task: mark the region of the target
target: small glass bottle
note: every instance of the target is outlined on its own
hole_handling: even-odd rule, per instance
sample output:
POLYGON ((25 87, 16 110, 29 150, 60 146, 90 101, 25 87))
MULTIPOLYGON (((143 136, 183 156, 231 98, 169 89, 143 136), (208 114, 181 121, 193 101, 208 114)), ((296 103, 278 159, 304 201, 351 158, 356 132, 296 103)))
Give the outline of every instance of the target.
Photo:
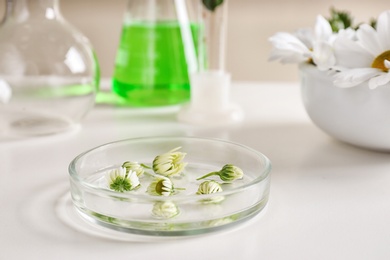
POLYGON ((81 120, 93 106, 100 76, 97 60, 89 42, 83 35, 72 27, 61 15, 59 8, 59 0, 7 0, 7 9, 5 17, 0 26, 0 136, 8 136, 23 135, 27 136, 52 134, 72 129, 79 124, 81 120))
POLYGON ((196 14, 197 0, 128 0, 128 6, 125 14, 119 46, 117 53, 113 78, 113 91, 126 99, 128 104, 134 106, 160 106, 177 104, 189 101, 190 94, 189 72, 197 70, 197 60, 198 40, 200 29, 196 14))

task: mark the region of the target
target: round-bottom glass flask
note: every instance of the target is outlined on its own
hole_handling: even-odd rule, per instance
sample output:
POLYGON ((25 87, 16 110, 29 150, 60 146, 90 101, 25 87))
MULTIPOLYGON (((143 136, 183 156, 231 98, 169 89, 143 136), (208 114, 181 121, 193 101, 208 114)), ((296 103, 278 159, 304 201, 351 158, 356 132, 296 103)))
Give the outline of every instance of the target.
POLYGON ((74 128, 94 105, 100 75, 96 57, 88 40, 63 19, 60 13, 59 6, 59 0, 7 0, 7 11, 0 28, 0 136, 28 136, 52 134, 69 130, 74 128))

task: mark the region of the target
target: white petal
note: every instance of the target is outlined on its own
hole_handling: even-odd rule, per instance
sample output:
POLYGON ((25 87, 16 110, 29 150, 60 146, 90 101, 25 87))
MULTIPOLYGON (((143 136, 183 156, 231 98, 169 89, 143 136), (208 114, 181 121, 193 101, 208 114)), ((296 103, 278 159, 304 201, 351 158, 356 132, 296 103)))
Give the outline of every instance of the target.
POLYGON ((269 41, 274 44, 277 43, 285 43, 293 41, 299 41, 295 36, 290 33, 284 32, 278 32, 269 38, 269 41))
POLYGON ((275 48, 282 49, 287 49, 300 51, 304 51, 308 50, 307 46, 295 36, 289 33, 285 33, 281 32, 283 33, 278 33, 273 36, 269 38, 269 40, 273 45, 275 48))
POLYGON ((344 88, 353 87, 358 85, 368 80, 381 74, 381 71, 377 69, 371 68, 358 68, 356 69, 352 69, 340 72, 334 75, 334 80, 333 82, 336 86, 344 88))
POLYGON ((175 152, 181 149, 181 146, 177 147, 169 151, 168 154, 171 153, 175 152))
POLYGON ((168 163, 158 164, 157 168, 158 166, 158 172, 161 173, 166 173, 171 167, 172 169, 172 164, 170 162, 166 162, 168 163))
POLYGON ((116 170, 112 170, 110 173, 110 177, 112 181, 114 181, 118 175, 116 170))
POLYGON ((370 89, 374 89, 380 86, 386 85, 386 84, 390 82, 390 74, 385 72, 382 72, 381 75, 378 76, 370 79, 369 82, 369 87, 370 89))
POLYGON ((386 12, 381 13, 378 18, 377 21, 377 28, 378 36, 380 40, 381 45, 383 50, 390 50, 390 11, 384 11, 386 12))
POLYGON ((349 68, 367 68, 371 67, 371 64, 375 57, 366 50, 356 42, 346 37, 338 37, 334 43, 334 50, 336 59, 339 66, 349 68))
POLYGON ((139 179, 135 171, 130 171, 128 175, 128 179, 130 180, 130 185, 131 183, 132 188, 134 188, 138 186, 140 184, 139 179))
POLYGON ((110 184, 113 180, 111 176, 111 172, 108 172, 105 177, 106 177, 107 184, 108 182, 110 184))
POLYGON ((339 36, 348 38, 352 40, 356 40, 357 35, 356 37, 357 32, 354 29, 350 28, 346 28, 348 29, 343 29, 339 30, 338 34, 339 36))
POLYGON ((307 60, 311 56, 311 52, 307 46, 300 40, 295 36, 289 33, 280 32, 282 33, 277 33, 273 36, 268 39, 273 45, 274 48, 272 49, 271 54, 269 58, 270 61, 275 60, 279 60, 283 63, 298 63, 307 60))
POLYGON ((384 60, 384 64, 387 69, 390 69, 390 61, 386 60, 384 60))
POLYGON ((170 192, 166 191, 164 191, 160 193, 162 194, 160 195, 166 196, 170 196, 171 192, 169 191, 170 192))
POLYGON ((359 28, 357 32, 357 37, 363 47, 364 48, 375 57, 384 52, 380 43, 377 33, 374 28, 369 25, 365 24, 362 24, 359 28))
POLYGON ((126 176, 127 171, 125 167, 120 167, 119 172, 122 177, 126 176))
POLYGON ((313 30, 310 28, 305 28, 301 29, 298 29, 294 34, 308 49, 312 49, 313 47, 313 43, 315 38, 313 30))
POLYGON ((275 50, 272 50, 270 55, 269 57, 269 61, 278 60, 279 60, 283 63, 299 63, 307 60, 307 54, 304 54, 297 52, 283 50, 279 50, 273 49, 275 50))
POLYGON ((316 39, 321 40, 328 40, 332 34, 332 29, 329 23, 323 16, 319 15, 318 14, 315 27, 315 31, 316 39))
POLYGON ((331 45, 325 42, 316 42, 314 46, 313 53, 312 55, 313 61, 317 66, 319 70, 324 71, 329 69, 333 66, 335 65, 336 61, 333 51, 333 49, 331 45))

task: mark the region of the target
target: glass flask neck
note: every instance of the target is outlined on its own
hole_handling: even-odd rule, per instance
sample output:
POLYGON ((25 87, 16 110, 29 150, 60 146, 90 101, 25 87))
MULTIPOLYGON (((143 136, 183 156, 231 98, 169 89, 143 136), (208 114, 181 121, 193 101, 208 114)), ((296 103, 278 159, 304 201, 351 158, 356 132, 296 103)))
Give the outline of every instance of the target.
POLYGON ((7 11, 6 15, 5 20, 10 19, 15 20, 21 22, 25 21, 29 19, 37 19, 52 20, 60 18, 61 16, 59 9, 59 0, 7 0, 7 11))
POLYGON ((127 11, 125 16, 127 20, 136 21, 156 22, 160 21, 177 20, 178 5, 182 5, 186 6, 186 0, 128 0, 127 11))

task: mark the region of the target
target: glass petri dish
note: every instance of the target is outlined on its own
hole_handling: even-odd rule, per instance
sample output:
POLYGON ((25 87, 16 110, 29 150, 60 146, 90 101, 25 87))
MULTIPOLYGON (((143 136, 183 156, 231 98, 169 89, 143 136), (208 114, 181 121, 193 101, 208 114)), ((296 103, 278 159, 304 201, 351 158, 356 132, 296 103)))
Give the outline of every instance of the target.
POLYGON ((271 163, 269 159, 261 153, 246 146, 224 140, 190 137, 147 137, 123 140, 102 145, 87 151, 77 156, 69 165, 70 189, 73 204, 82 217, 89 222, 115 230, 129 233, 156 236, 179 236, 196 235, 224 229, 249 219, 263 210, 269 199, 271 163), (186 169, 179 175, 170 178, 176 188, 181 188, 171 196, 157 196, 147 193, 147 187, 156 178, 152 170, 147 170, 140 178, 141 185, 138 189, 122 193, 111 190, 105 176, 113 169, 118 168, 126 161, 131 161, 151 165, 156 156, 168 152, 177 147, 181 147, 180 151, 186 153, 184 160, 187 164, 186 169), (232 164, 242 169, 244 173, 243 178, 229 182, 224 182, 217 176, 212 176, 206 179, 196 180, 207 173, 220 170, 225 164, 232 164), (207 180, 213 180, 219 182, 223 191, 210 194, 196 194, 200 184, 207 180))

